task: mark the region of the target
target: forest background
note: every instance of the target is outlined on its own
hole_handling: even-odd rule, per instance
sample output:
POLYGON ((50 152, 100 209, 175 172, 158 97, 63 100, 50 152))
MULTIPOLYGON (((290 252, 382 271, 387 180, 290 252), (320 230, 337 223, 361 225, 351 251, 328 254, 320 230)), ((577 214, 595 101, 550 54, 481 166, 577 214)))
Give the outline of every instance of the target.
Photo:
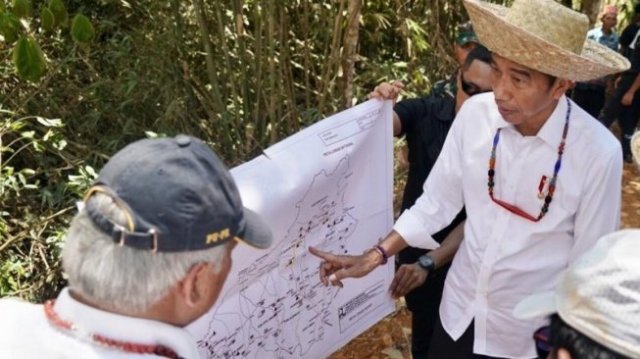
MULTIPOLYGON (((167 0, 0 0, 0 297, 16 295, 32 302, 54 297, 64 284, 59 257, 64 234, 78 201, 110 154, 138 138, 188 133, 204 139, 231 167, 258 155, 262 149, 328 115, 365 100, 367 93, 382 81, 398 79, 407 83, 406 97, 427 94, 433 83, 453 72, 456 66, 451 53, 456 24, 467 20, 461 0, 167 0)), ((562 2, 588 14, 593 23, 602 3, 617 4, 621 11, 618 30, 627 24, 632 16, 633 0, 566 0, 562 2)), ((492 1, 508 5, 511 1, 492 1)))

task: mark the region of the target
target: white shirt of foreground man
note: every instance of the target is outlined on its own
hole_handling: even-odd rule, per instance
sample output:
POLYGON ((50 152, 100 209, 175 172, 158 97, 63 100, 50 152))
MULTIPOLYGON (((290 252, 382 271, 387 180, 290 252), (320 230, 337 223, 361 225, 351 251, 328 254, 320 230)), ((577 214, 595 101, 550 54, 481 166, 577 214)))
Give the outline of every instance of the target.
MULTIPOLYGON (((446 281, 440 312, 443 328, 456 340, 475 318, 474 353, 499 357, 528 358, 536 356, 531 335, 543 322, 518 320, 511 315, 514 306, 533 290, 553 290, 562 271, 568 263, 593 245, 598 238, 618 228, 621 188, 622 156, 619 144, 607 130, 571 101, 570 127, 554 197, 546 216, 540 222, 533 222, 511 212, 493 202, 488 195, 488 160, 496 130, 502 128, 496 154, 495 197, 517 206, 528 213, 538 214, 544 201, 538 197, 540 182, 548 182, 552 175, 567 110, 567 99, 563 96, 549 119, 536 136, 525 137, 500 117, 493 94, 483 94, 470 99, 462 107, 448 137, 442 152, 425 184, 425 193, 410 210, 404 212, 393 227, 410 246, 427 247, 432 245, 430 234, 445 226, 465 204, 468 215, 464 239, 454 259, 446 281)), ((545 183, 543 193, 549 189, 545 183)))

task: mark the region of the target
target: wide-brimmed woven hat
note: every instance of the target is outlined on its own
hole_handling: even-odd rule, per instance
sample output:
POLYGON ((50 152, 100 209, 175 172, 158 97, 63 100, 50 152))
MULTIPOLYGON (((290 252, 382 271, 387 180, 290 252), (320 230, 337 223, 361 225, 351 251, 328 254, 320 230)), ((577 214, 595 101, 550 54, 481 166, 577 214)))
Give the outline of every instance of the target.
POLYGON ((482 44, 495 53, 507 59, 549 75, 575 81, 584 81, 623 71, 630 67, 629 61, 621 55, 594 41, 585 39, 590 24, 587 16, 568 8, 553 0, 515 0, 510 8, 476 0, 463 0, 474 28, 482 44))

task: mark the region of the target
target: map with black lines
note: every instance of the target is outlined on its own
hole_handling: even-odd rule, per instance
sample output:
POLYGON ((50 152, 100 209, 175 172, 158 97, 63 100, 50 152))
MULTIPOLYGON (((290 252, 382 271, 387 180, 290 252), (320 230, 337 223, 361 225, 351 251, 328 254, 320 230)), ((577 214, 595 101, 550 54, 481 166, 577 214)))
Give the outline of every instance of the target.
POLYGON ((232 170, 246 206, 262 214, 272 228, 275 237, 273 247, 263 251, 240 245, 234 252, 232 271, 216 304, 209 313, 188 328, 197 337, 202 358, 318 358, 327 356, 392 311, 395 305, 387 293, 393 274, 392 262, 375 270, 373 275, 356 281, 346 281, 344 289, 320 284, 318 271, 319 261, 307 251, 311 245, 340 254, 360 254, 390 230, 392 222, 391 190, 392 186, 391 163, 392 156, 390 104, 374 100, 326 119, 267 149, 263 155, 232 170))

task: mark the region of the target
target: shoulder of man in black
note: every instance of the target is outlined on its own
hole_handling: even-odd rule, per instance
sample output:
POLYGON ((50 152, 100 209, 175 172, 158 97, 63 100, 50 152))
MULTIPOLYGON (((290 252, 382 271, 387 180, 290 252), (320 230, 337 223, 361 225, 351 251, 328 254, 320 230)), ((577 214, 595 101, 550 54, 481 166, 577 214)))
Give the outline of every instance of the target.
POLYGON ((635 23, 630 24, 624 28, 619 38, 619 42, 621 46, 626 47, 630 45, 634 38, 636 34, 640 29, 639 25, 635 23))
POLYGON ((436 95, 432 94, 421 98, 408 99, 398 102, 394 107, 394 111, 399 117, 402 127, 402 135, 408 134, 426 126, 433 127, 434 131, 442 127, 442 123, 451 123, 455 117, 455 98, 448 95, 436 95))
POLYGON ((632 51, 631 53, 630 62, 630 69, 625 72, 625 73, 636 74, 640 72, 640 46, 636 46, 632 51))

